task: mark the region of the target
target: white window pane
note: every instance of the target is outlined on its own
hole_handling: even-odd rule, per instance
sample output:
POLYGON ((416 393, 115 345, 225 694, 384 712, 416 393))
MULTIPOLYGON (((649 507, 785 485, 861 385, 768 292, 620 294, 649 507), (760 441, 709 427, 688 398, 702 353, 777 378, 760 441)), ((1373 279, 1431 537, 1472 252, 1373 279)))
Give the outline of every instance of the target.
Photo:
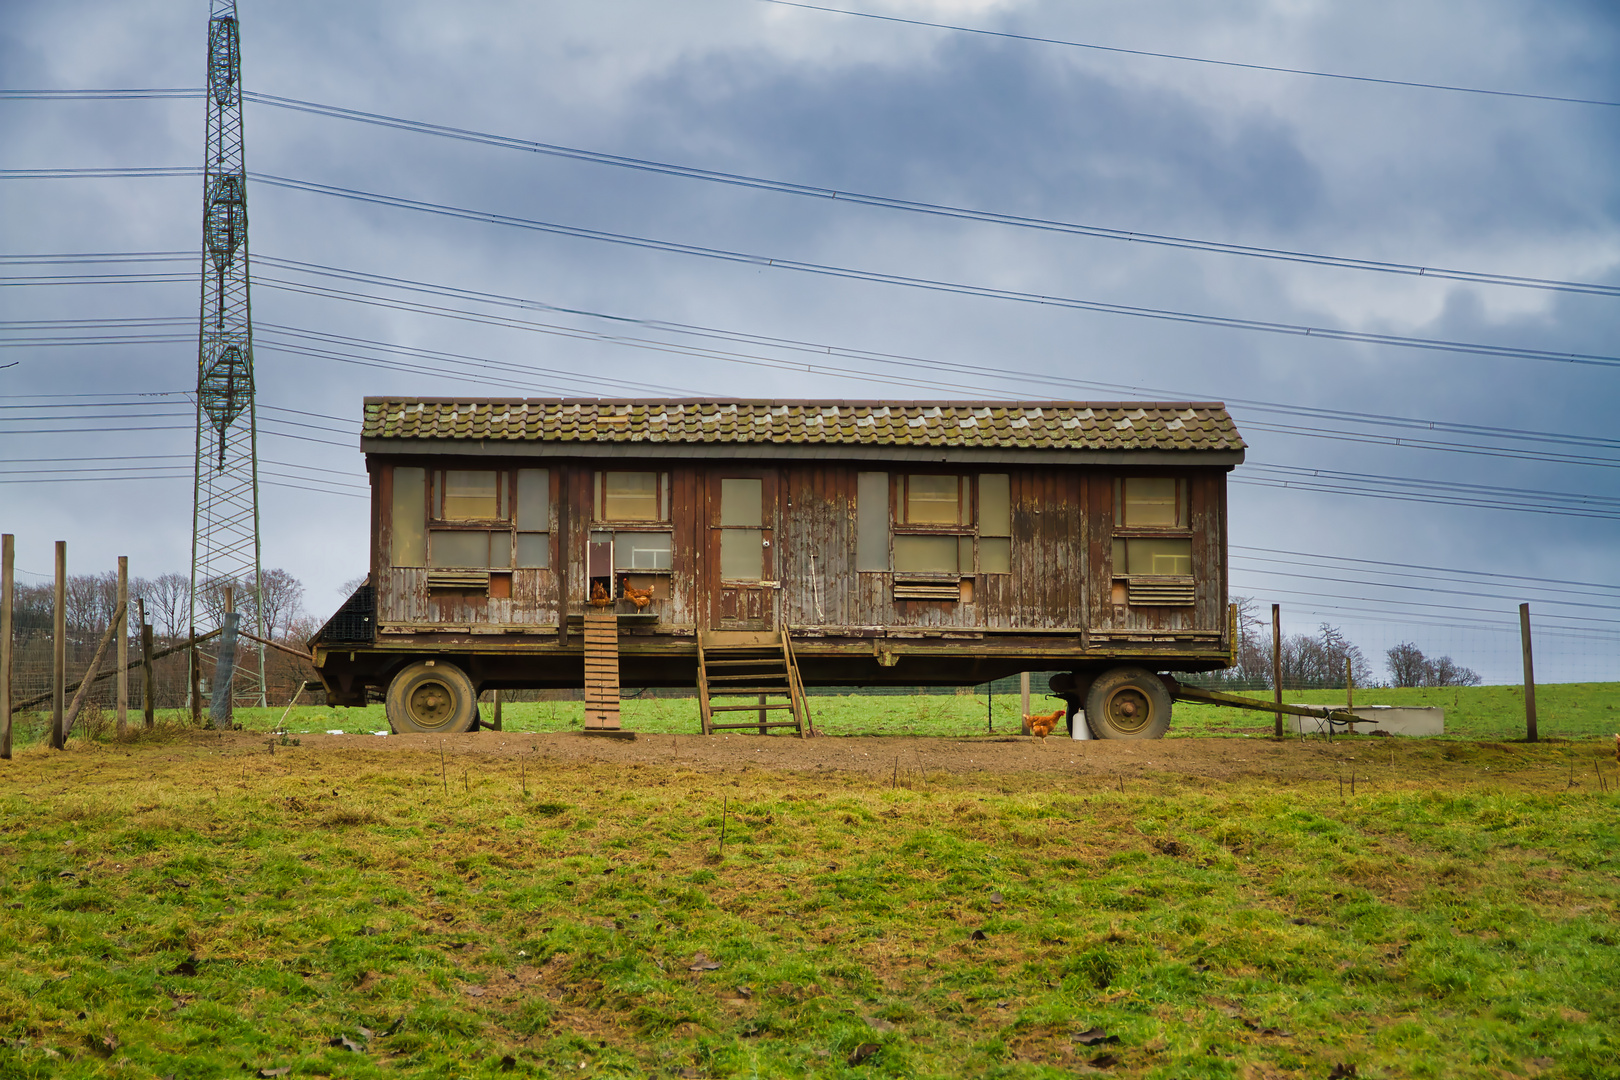
POLYGON ((486 520, 499 518, 498 473, 491 470, 447 470, 441 473, 443 480, 442 515, 444 520, 486 520))
POLYGON ((654 472, 605 472, 603 484, 604 491, 603 508, 605 519, 611 521, 659 521, 660 517, 658 474, 654 472))
POLYGON ((961 523, 959 478, 955 476, 912 475, 907 477, 906 490, 906 522, 910 524, 957 524, 961 523))
POLYGON ((425 469, 410 467, 397 467, 393 470, 391 519, 392 529, 392 565, 399 567, 421 567, 426 565, 426 540, 425 469))
POLYGON ((763 579, 763 531, 756 529, 722 529, 721 534, 720 558, 722 579, 736 581, 757 581, 763 579))
POLYGON ((1132 538, 1126 541, 1128 552, 1128 574, 1133 575, 1161 575, 1190 576, 1192 572, 1191 541, 1187 539, 1162 539, 1132 538))
POLYGON ((1010 573, 1010 538, 989 538, 981 537, 979 543, 980 570, 985 573, 1010 573))
POLYGON ((930 573, 953 574, 958 572, 958 538, 954 536, 917 536, 903 535, 894 537, 894 565, 896 573, 930 573))
POLYGON ((523 568, 549 568, 550 538, 548 533, 518 533, 516 540, 516 566, 523 568))
POLYGON ((721 479, 721 494, 720 525, 725 526, 757 527, 762 525, 762 481, 758 479, 721 479))
POLYGON ((518 469, 517 474, 517 502, 515 515, 517 528, 521 530, 545 531, 549 529, 549 469, 518 469))
POLYGON ((623 571, 638 570, 667 570, 671 569, 672 541, 670 533, 615 532, 613 536, 614 569, 623 571))
POLYGON ((861 572, 886 572, 889 568, 890 481, 887 472, 863 472, 858 475, 857 503, 856 571, 861 572))
POLYGON ((1178 523, 1177 481, 1173 478, 1155 478, 1133 477, 1124 479, 1124 525, 1131 528, 1146 527, 1176 527, 1178 523))
POLYGON ((489 564, 489 533, 481 531, 458 531, 436 530, 430 534, 429 566, 437 568, 487 568, 489 564))
POLYGON ((1010 485, 1009 476, 1005 474, 980 474, 979 479, 979 533, 981 537, 1010 537, 1010 485))

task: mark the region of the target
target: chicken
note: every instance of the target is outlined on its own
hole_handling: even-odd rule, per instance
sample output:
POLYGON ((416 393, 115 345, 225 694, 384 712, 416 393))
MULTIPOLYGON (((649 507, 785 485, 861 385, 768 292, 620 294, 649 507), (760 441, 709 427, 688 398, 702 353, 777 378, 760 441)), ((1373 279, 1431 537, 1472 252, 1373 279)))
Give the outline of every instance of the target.
POLYGON ((1026 714, 1023 718, 1026 730, 1031 734, 1044 739, 1051 734, 1060 720, 1064 717, 1066 710, 1060 709, 1048 714, 1026 714))
POLYGON ((638 611, 646 608, 653 598, 652 589, 640 590, 626 582, 623 587, 623 594, 625 598, 632 602, 638 611))
POLYGON ((1620 764, 1620 733, 1615 733, 1615 753, 1617 764, 1620 764))
POLYGON ((594 607, 609 607, 613 602, 612 596, 607 589, 600 581, 593 582, 590 602, 594 607))

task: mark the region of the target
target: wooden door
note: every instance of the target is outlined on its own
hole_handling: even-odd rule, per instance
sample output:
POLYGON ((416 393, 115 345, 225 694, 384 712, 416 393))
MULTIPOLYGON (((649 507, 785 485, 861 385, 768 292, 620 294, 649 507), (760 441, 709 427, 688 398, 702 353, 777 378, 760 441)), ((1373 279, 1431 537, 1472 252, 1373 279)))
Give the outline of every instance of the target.
POLYGON ((778 583, 775 579, 776 472, 769 470, 715 470, 709 473, 706 485, 707 513, 706 572, 707 624, 710 629, 774 630, 778 583))

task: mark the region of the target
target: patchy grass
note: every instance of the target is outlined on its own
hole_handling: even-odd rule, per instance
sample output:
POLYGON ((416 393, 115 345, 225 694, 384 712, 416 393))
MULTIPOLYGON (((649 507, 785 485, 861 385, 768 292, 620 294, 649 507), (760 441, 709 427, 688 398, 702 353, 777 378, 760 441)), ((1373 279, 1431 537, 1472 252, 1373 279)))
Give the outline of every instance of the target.
POLYGON ((437 754, 357 744, 248 753, 211 737, 184 735, 121 745, 78 741, 65 755, 31 748, 0 770, 0 1077, 238 1077, 288 1067, 291 1076, 936 1076, 1327 1077, 1567 1077, 1614 1077, 1620 1054, 1620 795, 1546 787, 1561 748, 1412 744, 1395 747, 1375 791, 1340 797, 1282 779, 1213 784, 1163 772, 1132 780, 1126 795, 1095 778, 1042 774, 931 775, 910 789, 862 776, 491 758, 441 780, 437 754))
MULTIPOLYGON (((828 735, 876 735, 977 736, 992 732, 1006 734, 1020 731, 1019 696, 999 693, 990 701, 978 692, 952 692, 811 696, 811 710, 818 730, 828 735)), ((1357 704, 1434 705, 1446 708, 1447 738, 1515 739, 1524 731, 1522 689, 1513 685, 1430 689, 1373 688, 1355 691, 1357 704)), ((1546 738, 1607 738, 1620 729, 1620 683, 1549 684, 1537 688, 1540 735, 1546 738)), ((358 708, 295 706, 289 714, 284 708, 237 708, 234 720, 248 730, 273 731, 286 714, 286 729, 294 735, 332 730, 352 734, 387 732, 388 724, 381 704, 358 708)), ((1272 729, 1270 715, 1184 702, 1177 704, 1170 737, 1268 735, 1272 729)), ((699 731, 696 698, 629 698, 622 703, 624 726, 649 733, 682 734, 699 731)), ((578 730, 583 726, 583 702, 504 703, 503 726, 510 731, 555 732, 578 730)), ((18 715, 16 741, 22 747, 42 741, 48 729, 48 714, 18 715)), ((1343 690, 1287 691, 1289 703, 1343 704, 1343 690)), ((79 731, 103 739, 112 734, 111 713, 91 711, 79 731)), ((1031 710, 1047 711, 1061 704, 1033 686, 1031 710)), ((168 725, 189 726, 189 712, 163 709, 158 716, 168 725)), ((480 706, 486 721, 493 713, 488 701, 480 706)), ((1269 701, 1268 692, 1249 692, 1251 696, 1269 701)))

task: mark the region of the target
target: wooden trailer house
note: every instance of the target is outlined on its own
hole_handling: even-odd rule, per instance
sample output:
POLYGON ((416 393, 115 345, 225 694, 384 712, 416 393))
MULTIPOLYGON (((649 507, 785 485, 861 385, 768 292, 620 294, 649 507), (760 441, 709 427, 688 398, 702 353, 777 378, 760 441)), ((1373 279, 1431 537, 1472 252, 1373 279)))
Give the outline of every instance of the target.
POLYGON ((586 687, 588 727, 616 727, 618 687, 697 686, 703 727, 810 727, 801 688, 812 685, 970 685, 1024 670, 1063 671, 1052 687, 1104 737, 1154 737, 1168 725, 1174 673, 1227 667, 1234 643, 1227 602, 1226 473, 1243 460, 1244 443, 1220 403, 912 402, 370 398, 365 401, 362 440, 373 494, 369 579, 310 643, 331 702, 348 705, 383 695, 395 730, 464 731, 477 721, 476 694, 485 689, 586 687))

